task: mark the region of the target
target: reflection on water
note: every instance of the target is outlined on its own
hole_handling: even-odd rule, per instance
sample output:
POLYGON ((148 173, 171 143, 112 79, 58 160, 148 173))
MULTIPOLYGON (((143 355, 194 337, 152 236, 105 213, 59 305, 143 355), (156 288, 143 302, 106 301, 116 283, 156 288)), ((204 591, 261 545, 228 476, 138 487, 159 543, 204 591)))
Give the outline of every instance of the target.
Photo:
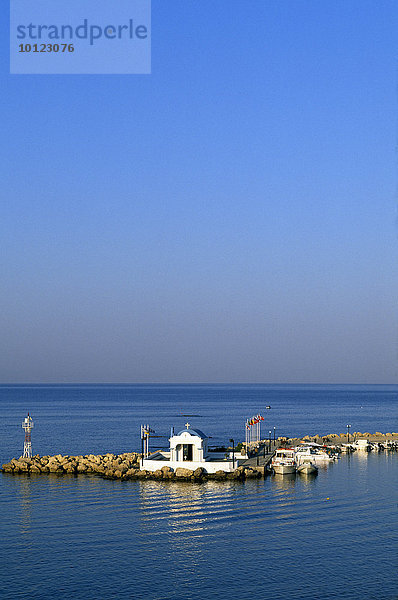
POLYGON ((167 517, 169 533, 180 532, 187 533, 198 532, 203 529, 204 515, 203 507, 205 500, 205 489, 199 484, 195 484, 179 482, 165 483, 167 482, 154 482, 146 481, 140 483, 139 491, 141 500, 141 506, 143 521, 145 523, 151 524, 153 519, 160 520, 167 517))
POLYGON ((192 576, 200 564, 204 562, 207 555, 206 540, 219 519, 229 519, 232 509, 232 499, 229 490, 230 486, 209 482, 205 484, 195 484, 183 482, 154 482, 146 481, 139 484, 140 505, 140 514, 143 536, 151 536, 156 535, 158 540, 162 540, 167 547, 167 552, 177 570, 187 577, 192 576))
POLYGON ((371 453, 369 452, 364 451, 360 450, 357 450, 355 453, 356 458, 358 462, 362 462, 367 461, 367 460, 371 453))
POLYGON ((30 477, 24 476, 20 478, 18 489, 18 493, 20 502, 21 513, 20 514, 20 530, 22 535, 32 535, 32 522, 31 524, 32 516, 32 488, 31 490, 32 483, 30 477))
POLYGON ((275 473, 272 477, 273 482, 273 486, 277 489, 282 490, 287 490, 295 486, 296 480, 296 473, 284 474, 277 474, 275 473))
POLYGON ((316 478, 318 474, 319 470, 318 471, 312 472, 308 472, 302 471, 298 473, 298 476, 304 480, 312 480, 316 478))
POLYGON ((41 599, 76 600, 125 600, 151 598, 159 600, 198 600, 203 597, 215 600, 236 599, 267 594, 275 600, 317 598, 347 600, 380 600, 376 590, 386 590, 385 597, 393 598, 392 568, 395 558, 396 535, 392 526, 396 509, 397 454, 361 455, 356 453, 320 469, 317 477, 302 477, 298 475, 279 475, 243 482, 207 482, 202 484, 160 481, 109 481, 87 476, 77 477, 4 477, 3 482, 8 490, 3 509, 2 564, 7 565, 4 583, 14 592, 4 600, 25 599, 24 570, 29 569, 33 597, 43 582, 43 563, 51 569, 51 577, 46 578, 41 599), (258 576, 248 580, 255 560, 266 572, 266 581, 258 576), (353 548, 365 546, 367 553, 353 552, 353 548), (314 578, 314 564, 322 576, 314 578), (288 576, 280 577, 282 563, 288 576), (368 574, 372 563, 372 577, 368 574))

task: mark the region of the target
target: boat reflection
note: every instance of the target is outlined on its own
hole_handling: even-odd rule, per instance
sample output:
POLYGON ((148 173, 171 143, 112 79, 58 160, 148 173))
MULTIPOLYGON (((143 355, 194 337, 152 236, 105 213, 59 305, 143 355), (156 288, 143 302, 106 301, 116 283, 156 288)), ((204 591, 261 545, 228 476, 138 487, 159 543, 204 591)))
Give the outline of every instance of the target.
POLYGON ((289 489, 295 486, 296 480, 296 473, 289 474, 274 474, 272 477, 272 485, 277 489, 284 490, 289 489))

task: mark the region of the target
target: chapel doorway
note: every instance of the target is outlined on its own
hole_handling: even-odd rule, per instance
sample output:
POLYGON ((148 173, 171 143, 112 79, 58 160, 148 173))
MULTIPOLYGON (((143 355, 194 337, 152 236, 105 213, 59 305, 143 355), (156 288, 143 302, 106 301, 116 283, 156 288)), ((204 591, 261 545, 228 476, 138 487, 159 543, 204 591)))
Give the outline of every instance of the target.
POLYGON ((193 445, 191 444, 183 444, 183 461, 192 461, 193 459, 193 445))

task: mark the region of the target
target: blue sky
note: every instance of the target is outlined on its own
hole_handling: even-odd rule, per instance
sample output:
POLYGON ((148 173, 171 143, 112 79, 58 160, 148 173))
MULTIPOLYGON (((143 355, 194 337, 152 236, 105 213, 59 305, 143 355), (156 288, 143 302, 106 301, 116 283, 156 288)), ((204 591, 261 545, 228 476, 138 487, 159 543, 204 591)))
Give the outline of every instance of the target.
POLYGON ((1 259, 2 286, 0 374, 1 382, 254 382, 397 383, 397 248, 396 193, 398 4, 374 1, 152 0, 152 75, 22 76, 9 74, 7 3, 1 3, 0 117, 1 121, 1 259))

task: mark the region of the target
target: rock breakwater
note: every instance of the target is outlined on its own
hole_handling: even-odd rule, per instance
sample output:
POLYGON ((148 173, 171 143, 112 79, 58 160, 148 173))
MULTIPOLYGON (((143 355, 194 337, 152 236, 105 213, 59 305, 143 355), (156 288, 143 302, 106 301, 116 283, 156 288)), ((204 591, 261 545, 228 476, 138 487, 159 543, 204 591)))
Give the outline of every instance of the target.
POLYGON ((192 481, 200 482, 210 479, 219 481, 228 480, 241 480, 257 478, 264 474, 263 470, 252 467, 240 467, 231 473, 219 471, 214 474, 209 474, 201 467, 193 471, 185 468, 178 468, 174 471, 168 466, 153 472, 139 469, 139 462, 142 455, 137 453, 125 453, 117 455, 109 453, 104 455, 69 456, 68 455, 42 456, 36 455, 31 458, 25 458, 13 459, 8 463, 2 465, 2 472, 15 475, 22 474, 37 474, 76 475, 83 474, 100 476, 106 479, 114 479, 127 480, 138 479, 192 481))
POLYGON ((366 432, 362 433, 358 431, 350 431, 349 434, 345 433, 333 433, 325 435, 316 434, 311 436, 307 435, 301 438, 292 438, 282 437, 278 438, 278 442, 281 443, 285 442, 292 446, 302 442, 314 442, 319 444, 332 445, 340 445, 349 441, 353 441, 360 438, 365 438, 372 442, 398 441, 398 432, 386 433, 377 432, 373 433, 366 432))

